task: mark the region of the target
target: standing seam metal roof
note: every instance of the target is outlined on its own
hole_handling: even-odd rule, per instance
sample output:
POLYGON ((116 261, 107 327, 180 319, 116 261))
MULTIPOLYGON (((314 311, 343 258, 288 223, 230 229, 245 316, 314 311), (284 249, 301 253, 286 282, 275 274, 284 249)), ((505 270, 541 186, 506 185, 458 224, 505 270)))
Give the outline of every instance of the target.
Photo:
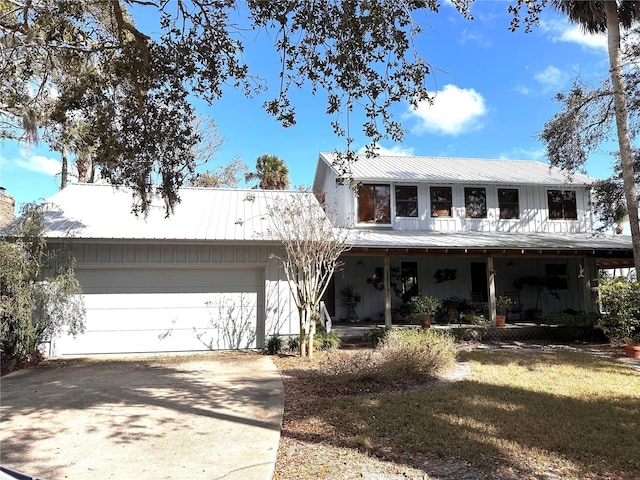
POLYGON ((254 189, 225 189, 185 188, 180 190, 181 202, 176 205, 173 215, 165 218, 165 206, 162 199, 154 199, 146 218, 132 214, 133 195, 130 189, 121 188, 117 189, 110 185, 78 184, 69 186, 46 200, 57 207, 48 213, 48 238, 67 237, 70 229, 71 236, 89 239, 115 239, 241 241, 276 240, 268 234, 272 225, 269 215, 269 207, 274 201, 297 195, 311 195, 303 192, 258 190, 254 189))
MULTIPOLYGON (((351 166, 352 178, 359 181, 378 181, 452 183, 495 184, 588 185, 596 180, 586 175, 577 173, 570 178, 560 169, 538 161, 447 157, 413 156, 400 156, 382 155, 370 158, 361 155, 351 166)), ((337 172, 333 166, 334 155, 330 153, 320 153, 320 157, 337 172)))

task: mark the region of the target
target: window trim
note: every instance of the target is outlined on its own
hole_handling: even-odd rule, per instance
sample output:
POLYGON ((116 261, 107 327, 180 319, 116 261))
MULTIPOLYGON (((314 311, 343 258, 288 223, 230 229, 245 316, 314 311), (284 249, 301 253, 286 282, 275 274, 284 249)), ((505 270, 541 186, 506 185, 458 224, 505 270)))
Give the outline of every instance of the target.
MULTIPOLYGON (((395 216, 398 218, 406 218, 411 219, 420 217, 420 212, 419 207, 420 203, 419 198, 419 189, 417 185, 409 184, 395 184, 393 190, 394 196, 394 200, 395 216), (398 200, 397 189, 400 188, 415 188, 415 215, 400 215, 398 212, 398 200)), ((413 202, 413 200, 401 200, 405 205, 413 202)))
POLYGON ((496 191, 497 198, 498 202, 498 220, 503 221, 516 220, 520 220, 520 208, 519 189, 517 188, 498 187, 496 191), (516 195, 516 202, 501 202, 500 191, 514 191, 516 195), (511 206, 515 205, 516 215, 515 217, 511 217, 505 218, 502 217, 502 205, 511 206))
POLYGON ((476 220, 481 220, 489 218, 488 217, 487 187, 483 187, 465 186, 463 188, 463 192, 465 215, 465 219, 476 220), (483 191, 483 198, 484 202, 483 211, 483 215, 479 216, 473 216, 469 215, 469 207, 470 201, 468 204, 468 190, 479 190, 483 191))
MULTIPOLYGON (((430 217, 433 218, 453 218, 453 186, 430 185, 429 188, 430 217), (448 189, 449 191, 450 200, 446 201, 434 201, 433 192, 434 189, 448 189), (438 204, 446 205, 448 202, 449 208, 448 207, 449 214, 440 216, 436 214, 436 209, 435 205, 438 204)), ((445 210, 444 208, 439 210, 445 210)))
POLYGON ((361 183, 358 187, 358 191, 356 194, 356 225, 379 226, 388 226, 392 225, 392 217, 391 204, 392 200, 391 196, 392 192, 392 187, 391 183, 361 183), (375 222, 375 201, 373 206, 373 215, 374 217, 372 221, 360 221, 360 199, 359 190, 364 187, 373 187, 374 191, 373 198, 375 199, 375 187, 386 187, 389 191, 387 208, 388 206, 388 222, 375 222))
POLYGON ((554 221, 578 221, 577 195, 577 190, 551 189, 546 189, 547 197, 547 212, 549 220, 554 221), (551 192, 560 192, 561 196, 560 211, 561 217, 553 217, 552 212, 550 201, 550 196, 551 192), (573 210, 569 210, 570 212, 573 211, 575 216, 567 217, 566 214, 567 209, 565 203, 565 197, 568 193, 573 195, 573 210))

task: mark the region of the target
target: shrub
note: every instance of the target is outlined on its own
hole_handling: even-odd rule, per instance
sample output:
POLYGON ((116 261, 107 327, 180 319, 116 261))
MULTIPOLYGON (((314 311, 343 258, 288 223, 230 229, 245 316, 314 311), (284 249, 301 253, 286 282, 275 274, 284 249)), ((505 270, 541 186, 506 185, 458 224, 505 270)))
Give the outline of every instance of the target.
POLYGON ((376 354, 370 350, 348 351, 342 351, 338 350, 330 353, 326 358, 318 367, 317 371, 321 374, 326 376, 340 383, 347 383, 357 381, 364 381, 375 380, 377 373, 377 363, 376 354))
POLYGON ((314 337, 314 344, 315 348, 319 350, 328 349, 336 349, 340 347, 341 343, 340 339, 335 332, 326 333, 325 331, 318 331, 314 337))
POLYGON ((481 326, 485 326, 485 327, 490 325, 490 323, 488 319, 482 316, 478 315, 464 315, 464 323, 467 323, 473 325, 481 326))
POLYGON ((364 336, 366 341, 373 347, 378 347, 385 337, 387 333, 387 329, 385 328, 377 326, 367 332, 364 336))
POLYGON ((300 344, 300 337, 297 335, 293 335, 288 338, 287 345, 288 350, 292 352, 296 352, 299 350, 300 344))
POLYGON ((408 380, 419 381, 432 377, 440 370, 447 368, 455 361, 456 352, 454 338, 449 334, 430 330, 404 329, 389 331, 380 346, 382 353, 381 363, 378 367, 381 374, 391 379, 402 377, 408 380))
POLYGON ((456 342, 467 341, 480 341, 484 340, 487 336, 488 329, 486 325, 483 325, 475 327, 467 328, 468 327, 451 328, 448 333, 453 336, 456 342))
POLYGON ((272 334, 267 341, 264 349, 268 355, 275 355, 281 352, 282 346, 282 339, 276 334, 272 334))
POLYGON ((601 309, 603 313, 596 325, 614 342, 640 343, 640 283, 630 281, 623 277, 613 279, 602 278, 595 289, 598 293, 601 309))

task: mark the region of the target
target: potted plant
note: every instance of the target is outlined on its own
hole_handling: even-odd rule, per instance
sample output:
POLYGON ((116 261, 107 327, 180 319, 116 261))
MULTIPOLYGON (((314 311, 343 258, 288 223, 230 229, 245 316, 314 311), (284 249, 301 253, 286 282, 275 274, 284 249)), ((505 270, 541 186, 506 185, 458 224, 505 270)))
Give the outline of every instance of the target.
POLYGON ((505 326, 506 317, 508 313, 512 306, 512 299, 507 296, 500 296, 496 298, 496 326, 505 326))
POLYGON ((412 320, 419 321, 423 328, 429 328, 436 314, 439 310, 441 306, 440 302, 437 298, 429 296, 413 296, 409 302, 409 315, 412 320))
POLYGON ((640 334, 633 337, 626 337, 624 340, 625 344, 623 348, 627 357, 636 359, 640 359, 640 334))
POLYGON ((534 288, 536 292, 536 298, 535 307, 531 311, 533 320, 537 322, 540 318, 542 312, 539 306, 542 293, 546 288, 550 295, 559 300, 559 294, 554 290, 553 277, 525 276, 515 281, 513 284, 516 289, 521 290, 526 286, 534 288))
POLYGON ((458 310, 463 314, 466 316, 470 316, 474 313, 473 310, 473 306, 470 300, 468 300, 464 298, 460 298, 459 300, 458 298, 458 310))
POLYGON ((457 314, 460 303, 460 299, 454 296, 444 300, 442 303, 442 308, 445 313, 445 317, 448 323, 452 323, 451 322, 456 319, 457 314))
POLYGON ((624 345, 625 355, 634 358, 640 358, 640 282, 633 282, 623 277, 613 279, 607 278, 599 278, 598 285, 594 289, 598 294, 601 316, 595 326, 600 329, 607 335, 612 343, 624 345))
POLYGON ((347 285, 342 288, 340 292, 344 298, 345 303, 360 303, 360 294, 356 293, 353 285, 347 285))

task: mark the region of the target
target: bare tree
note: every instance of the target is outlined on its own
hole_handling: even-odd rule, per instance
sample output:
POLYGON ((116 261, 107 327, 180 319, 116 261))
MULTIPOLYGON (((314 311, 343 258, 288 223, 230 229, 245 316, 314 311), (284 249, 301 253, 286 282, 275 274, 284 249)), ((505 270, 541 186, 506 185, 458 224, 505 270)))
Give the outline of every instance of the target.
POLYGON ((273 225, 273 233, 282 243, 284 253, 280 255, 272 254, 272 257, 280 260, 298 309, 300 320, 300 356, 313 356, 313 337, 315 333, 315 319, 312 313, 316 311, 334 273, 342 264, 338 257, 350 248, 348 242, 349 232, 347 228, 334 227, 325 211, 311 192, 302 191, 297 193, 282 196, 271 205, 270 214, 273 225))

